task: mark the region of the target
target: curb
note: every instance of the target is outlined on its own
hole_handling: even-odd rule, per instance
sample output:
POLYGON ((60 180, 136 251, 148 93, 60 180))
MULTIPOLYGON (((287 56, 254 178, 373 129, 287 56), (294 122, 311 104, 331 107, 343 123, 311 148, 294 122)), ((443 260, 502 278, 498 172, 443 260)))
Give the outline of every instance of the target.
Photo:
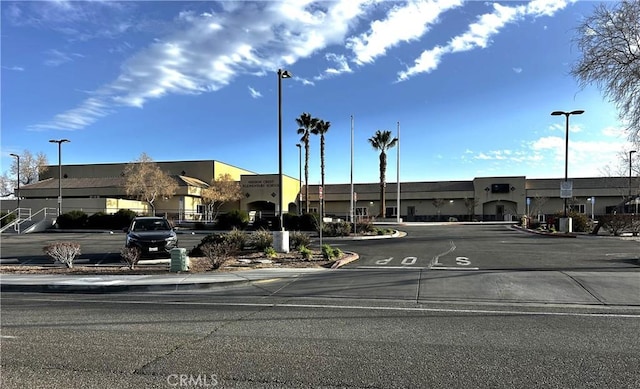
POLYGON ((338 269, 343 266, 347 264, 355 261, 359 259, 359 255, 355 253, 351 252, 349 252, 347 256, 336 261, 331 267, 331 269, 338 269))
POLYGON ((577 234, 573 233, 554 233, 542 231, 533 230, 524 228, 520 226, 514 225, 510 227, 512 228, 512 229, 528 233, 537 235, 550 237, 555 238, 577 238, 577 234))

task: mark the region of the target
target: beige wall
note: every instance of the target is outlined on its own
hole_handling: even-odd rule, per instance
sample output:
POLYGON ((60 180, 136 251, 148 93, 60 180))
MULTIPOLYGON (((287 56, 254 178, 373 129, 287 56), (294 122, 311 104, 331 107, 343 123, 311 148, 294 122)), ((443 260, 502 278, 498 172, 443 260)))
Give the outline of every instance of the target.
MULTIPOLYGON (((277 204, 279 192, 279 174, 271 174, 269 175, 243 175, 241 178, 241 186, 244 197, 240 203, 241 209, 247 210, 251 210, 250 204, 256 202, 262 201, 277 204)), ((287 213, 289 209, 296 206, 299 187, 299 181, 289 176, 283 175, 283 211, 287 213)))

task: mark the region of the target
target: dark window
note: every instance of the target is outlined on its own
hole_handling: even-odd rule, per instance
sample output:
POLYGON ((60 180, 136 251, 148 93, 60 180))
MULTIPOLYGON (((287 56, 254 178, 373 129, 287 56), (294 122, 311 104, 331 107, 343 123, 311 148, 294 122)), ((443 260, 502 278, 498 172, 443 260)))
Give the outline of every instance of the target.
POLYGON ((508 193, 510 192, 510 188, 509 184, 492 184, 491 187, 491 192, 494 193, 508 193))

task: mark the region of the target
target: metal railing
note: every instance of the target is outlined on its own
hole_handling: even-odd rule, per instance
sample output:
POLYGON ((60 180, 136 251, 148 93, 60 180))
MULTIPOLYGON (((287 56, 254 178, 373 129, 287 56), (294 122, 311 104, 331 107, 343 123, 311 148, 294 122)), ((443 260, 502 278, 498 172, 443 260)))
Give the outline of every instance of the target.
POLYGON ((13 215, 15 219, 8 223, 0 229, 0 233, 5 231, 12 227, 19 235, 21 233, 22 225, 27 222, 31 222, 35 219, 40 215, 42 216, 41 221, 47 220, 47 217, 52 216, 58 216, 58 208, 47 208, 45 207, 37 212, 33 214, 31 208, 18 208, 4 216, 0 219, 0 223, 3 219, 8 218, 13 215))

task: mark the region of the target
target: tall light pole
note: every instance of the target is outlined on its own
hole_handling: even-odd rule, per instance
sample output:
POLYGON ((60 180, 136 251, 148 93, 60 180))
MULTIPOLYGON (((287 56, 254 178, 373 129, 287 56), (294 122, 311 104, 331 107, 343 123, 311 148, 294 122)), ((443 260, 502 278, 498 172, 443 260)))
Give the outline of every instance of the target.
POLYGON ((354 217, 354 183, 353 179, 354 167, 354 117, 353 115, 350 116, 351 132, 350 130, 351 135, 350 166, 350 209, 349 213, 350 219, 349 219, 353 224, 354 229, 353 230, 355 234, 356 230, 356 223, 354 217))
MULTIPOLYGON (((569 115, 579 115, 584 113, 584 110, 575 110, 570 112, 560 111, 555 111, 550 114, 556 116, 564 115, 566 119, 566 126, 565 149, 565 173, 564 182, 566 183, 568 180, 568 156, 569 134, 569 115)), ((565 195, 564 202, 564 218, 568 217, 567 216, 567 199, 565 195)))
POLYGON ((20 202, 20 157, 19 155, 14 153, 10 153, 10 156, 15 157, 17 161, 17 207, 15 207, 19 210, 17 211, 19 214, 20 202))
POLYGON ((398 138, 397 145, 397 201, 396 222, 400 224, 400 167, 400 124, 398 120, 397 125, 397 134, 398 132, 397 140, 398 138))
POLYGON ((62 143, 71 142, 67 139, 53 140, 54 139, 50 140, 49 141, 49 142, 58 144, 58 165, 59 169, 58 198, 58 216, 62 214, 62 197, 61 182, 62 178, 61 157, 61 145, 62 143))
POLYGON ((302 185, 302 167, 301 169, 302 160, 301 155, 302 145, 298 143, 296 146, 299 150, 299 184, 298 205, 298 215, 302 215, 301 209, 302 205, 301 201, 302 185))
POLYGON ((280 228, 284 231, 282 202, 283 204, 283 189, 282 146, 282 79, 293 77, 290 72, 282 69, 278 69, 277 76, 278 74, 278 132, 279 154, 279 177, 278 194, 279 192, 278 200, 279 216, 280 228))
POLYGON ((630 203, 632 192, 632 188, 631 190, 632 185, 631 180, 632 182, 632 154, 637 152, 635 151, 637 150, 633 150, 629 151, 629 201, 630 203))

